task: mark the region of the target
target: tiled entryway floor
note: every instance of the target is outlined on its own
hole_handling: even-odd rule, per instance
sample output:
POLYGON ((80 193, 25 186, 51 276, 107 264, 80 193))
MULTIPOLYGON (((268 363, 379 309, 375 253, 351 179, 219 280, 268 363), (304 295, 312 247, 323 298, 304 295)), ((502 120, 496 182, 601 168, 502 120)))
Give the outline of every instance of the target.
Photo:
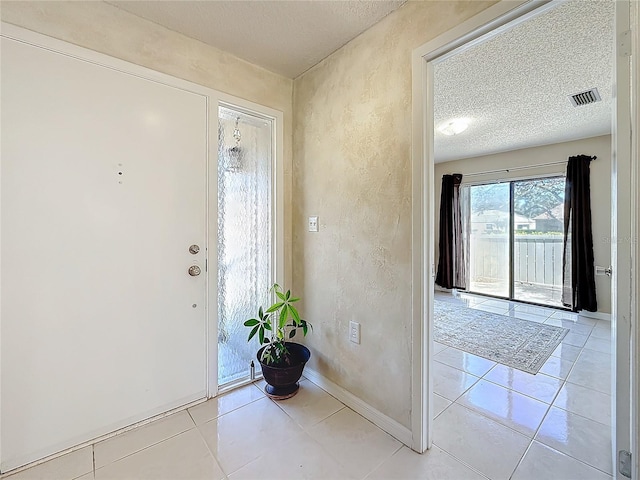
POLYGON ((611 451, 611 339, 610 322, 580 316, 570 312, 465 294, 458 297, 437 293, 436 300, 522 319, 567 328, 569 332, 538 373, 533 375, 436 343, 434 355, 434 444, 490 479, 611 479, 612 466, 611 451))
POLYGON ((548 309, 470 296, 459 298, 437 295, 438 301, 447 301, 530 320, 563 326, 572 330, 537 375, 530 375, 463 352, 451 347, 435 344, 434 369, 434 447, 425 454, 419 456, 308 380, 302 380, 300 394, 284 402, 273 402, 264 395, 261 384, 249 385, 162 419, 7 477, 11 480, 36 479, 60 480, 65 479, 232 479, 419 479, 446 480, 487 479, 604 480, 611 479, 609 323, 548 309))

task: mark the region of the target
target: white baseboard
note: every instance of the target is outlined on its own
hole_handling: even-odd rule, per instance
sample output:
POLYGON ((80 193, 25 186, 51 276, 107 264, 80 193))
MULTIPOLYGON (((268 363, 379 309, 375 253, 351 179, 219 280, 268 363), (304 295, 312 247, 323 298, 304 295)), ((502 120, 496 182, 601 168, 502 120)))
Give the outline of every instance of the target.
POLYGON ((579 317, 580 316, 595 319, 611 322, 611 315, 610 313, 598 312, 591 312, 582 310, 578 312, 579 317))
POLYGON ((397 422, 346 390, 307 366, 304 371, 304 376, 312 382, 323 389, 350 408, 410 448, 412 443, 412 434, 411 430, 397 422))

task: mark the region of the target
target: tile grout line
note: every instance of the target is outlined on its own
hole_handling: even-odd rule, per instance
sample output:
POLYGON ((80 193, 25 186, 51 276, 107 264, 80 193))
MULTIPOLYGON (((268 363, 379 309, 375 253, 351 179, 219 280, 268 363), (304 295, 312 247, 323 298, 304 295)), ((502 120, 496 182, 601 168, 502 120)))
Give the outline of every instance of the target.
MULTIPOLYGON (((189 416, 191 420, 197 428, 197 424, 190 411, 190 409, 187 409, 187 413, 189 416)), ((205 401, 203 404, 206 403, 205 401)))
MULTIPOLYGON (((561 452, 539 440, 535 440, 540 430, 552 407, 563 410, 562 408, 553 404, 557 399, 560 392, 567 384, 573 384, 573 382, 568 381, 569 376, 576 366, 577 363, 584 353, 584 350, 592 351, 605 354, 608 352, 601 352, 584 347, 589 338, 598 338, 596 337, 592 337, 593 332, 598 323, 589 326, 591 327, 588 335, 584 335, 587 339, 584 345, 580 346, 571 345, 579 350, 575 360, 571 362, 571 367, 564 378, 560 378, 549 375, 551 378, 555 378, 560 381, 560 385, 558 389, 555 393, 550 403, 543 402, 547 407, 546 411, 539 424, 535 432, 531 438, 529 444, 509 478, 511 478, 523 460, 525 456, 532 446, 534 441, 536 441, 545 446, 585 465, 603 473, 604 473, 610 477, 612 476, 599 468, 582 461, 579 459, 567 453, 561 452)), ((452 403, 454 403, 497 423, 497 424, 502 425, 515 431, 514 429, 495 420, 481 413, 467 407, 458 402, 458 401, 463 395, 476 386, 479 381, 478 380, 458 396, 452 403)), ((535 398, 499 384, 494 384, 498 386, 514 392, 519 393, 535 400, 542 401, 535 398)), ((594 420, 576 413, 565 410, 567 412, 573 415, 593 421, 606 427, 606 425, 594 420)), ((484 377, 500 363, 498 363, 479 378, 492 383, 494 383, 484 377)), ((586 386, 584 388, 600 393, 607 394, 586 386)), ((475 376, 474 374, 458 369, 464 373, 475 376)), ((545 322, 551 318, 552 318, 553 313, 545 319, 545 322)), ((449 408, 452 405, 448 405, 443 411, 449 408)), ((556 358, 563 360, 562 356, 556 358)), ((447 365, 453 368, 457 368, 450 365, 447 365)), ((469 305, 465 306, 469 309, 469 305)), ((581 386, 582 385, 576 384, 575 385, 581 386)), ((573 323, 577 323, 577 319, 576 321, 573 323)))
MULTIPOLYGON (((395 450, 394 449, 393 453, 379 463, 374 465, 373 468, 362 477, 362 480, 366 480, 383 465, 397 454, 405 445, 400 442, 400 446, 395 450)), ((337 463, 337 459, 334 458, 334 462, 335 460, 337 463)), ((330 455, 331 459, 332 458, 334 456, 330 455)))
MULTIPOLYGON (((131 452, 115 460, 109 462, 105 464, 98 468, 98 469, 106 467, 108 465, 114 464, 124 459, 158 445, 164 442, 174 438, 187 432, 194 429, 199 429, 195 424, 192 427, 170 435, 160 440, 156 441, 137 450, 131 452)), ((94 454, 94 471, 95 469, 95 452, 94 454)), ((137 430, 133 429, 132 432, 137 430)), ((136 428, 141 428, 140 426, 136 428)))
MULTIPOLYGON (((500 426, 506 428, 519 435, 532 440, 528 435, 519 431, 508 425, 506 425, 486 415, 458 402, 456 401, 452 403, 467 410, 473 414, 476 414, 483 417, 500 426)), ((452 405, 449 406, 448 408, 452 405)))
MULTIPOLYGON (((481 376, 476 375, 465 371, 453 366, 438 361, 438 363, 448 366, 468 375, 474 376, 479 379, 462 392, 454 401, 455 402, 462 396, 475 386, 481 380, 491 383, 491 384, 505 389, 539 402, 549 405, 552 405, 545 401, 514 389, 503 385, 489 379, 485 378, 493 369, 497 367, 502 366, 516 370, 520 371, 521 370, 496 362, 495 361, 496 365, 492 366, 486 373, 481 376)), ((556 377, 541 372, 541 375, 563 382, 566 382, 561 378, 556 377)), ((437 394, 444 398, 451 401, 450 399, 440 394, 437 394)), ((528 372, 521 371, 527 375, 528 372)), ((560 388, 563 386, 562 384, 560 388)), ((554 399, 555 401, 555 394, 554 399)))
MULTIPOLYGON (((598 467, 592 465, 569 454, 561 451, 557 449, 538 440, 533 439, 530 446, 527 449, 527 453, 535 441, 545 447, 550 449, 559 454, 567 457, 578 462, 579 463, 589 468, 597 471, 602 473, 606 475, 610 478, 612 478, 612 475, 604 471, 598 467)), ((515 473, 515 469, 511 474, 515 473)), ((517 465, 519 466, 521 462, 517 465)))
MULTIPOLYGON (((600 469, 584 462, 564 452, 561 452, 539 440, 536 440, 536 436, 548 414, 553 406, 553 403, 547 403, 498 384, 485 380, 505 389, 522 395, 545 404, 547 408, 538 426, 532 436, 523 433, 490 417, 482 412, 477 411, 457 401, 469 390, 479 382, 477 382, 462 393, 458 398, 444 409, 448 409, 451 405, 455 404, 483 417, 497 424, 525 437, 529 440, 527 447, 522 454, 513 470, 508 478, 511 478, 523 460, 525 456, 530 449, 534 441, 537 441, 541 444, 588 466, 602 472, 600 469)), ((438 447, 464 464, 463 462, 439 445, 438 447)), ((566 382, 564 380, 553 400, 553 402, 566 382)))
MULTIPOLYGON (((266 399, 276 406, 293 422, 304 432, 306 432, 305 428, 298 424, 298 422, 277 402, 265 395, 263 389, 257 386, 256 382, 253 382, 251 388, 255 387, 262 393, 262 397, 250 401, 240 406, 238 406, 223 414, 202 423, 202 425, 211 422, 251 404, 261 400, 266 399)), ((209 446, 197 425, 196 426, 201 437, 204 440, 208 450, 223 471, 226 477, 231 474, 235 473, 235 471, 227 474, 219 460, 209 446)), ((346 406, 340 402, 342 406, 338 411, 342 410, 346 406)), ((332 415, 330 415, 321 421, 325 420, 336 413, 335 411, 332 415)), ((243 465, 241 468, 247 465, 243 465)))
MULTIPOLYGON (((232 412, 256 402, 265 399, 274 404, 297 426, 301 429, 301 431, 309 436, 310 440, 317 444, 321 449, 339 465, 342 465, 331 455, 308 433, 307 429, 301 425, 283 408, 279 402, 272 399, 264 394, 264 390, 256 385, 256 381, 252 385, 256 387, 263 395, 261 398, 255 399, 241 406, 239 406, 223 414, 209 420, 203 424, 208 423, 224 416, 232 412)), ((232 472, 227 473, 222 464, 210 447, 197 425, 196 427, 201 437, 204 441, 207 449, 220 467, 226 479, 227 478, 246 466, 264 456, 264 454, 248 462, 232 472)), ((343 403, 338 401, 341 405, 340 409, 311 426, 309 428, 318 424, 336 414, 345 408, 347 408, 343 403)), ((319 388, 333 398, 335 398, 319 387, 319 388)))
POLYGON ((481 476, 489 480, 493 480, 488 475, 483 473, 473 466, 469 464, 444 448, 433 441, 433 445, 435 446, 447 455, 453 458, 462 465, 481 476))
MULTIPOLYGON (((610 404, 612 401, 612 395, 583 385, 578 384, 568 381, 568 377, 575 367, 578 359, 583 352, 580 352, 579 356, 573 364, 567 376, 563 381, 563 383, 560 389, 554 398, 553 403, 549 406, 554 407, 574 415, 582 418, 599 424, 612 429, 612 425, 607 425, 594 419, 581 414, 576 412, 571 411, 554 404, 557 397, 562 389, 568 384, 577 386, 593 392, 608 396, 610 404)), ((552 448, 550 445, 544 444, 549 447, 552 448)), ((572 456, 567 454, 565 455, 572 456)), ((546 419, 546 413, 545 416, 546 419)))
MULTIPOLYGON (((568 382, 568 377, 575 367, 578 360, 583 353, 584 347, 579 347, 580 351, 567 375, 565 379, 561 379, 562 383, 555 395, 533 436, 527 451, 530 449, 534 441, 535 441, 555 451, 572 459, 597 470, 610 476, 611 475, 597 467, 581 460, 578 458, 566 452, 563 452, 557 449, 541 440, 536 438, 544 422, 553 408, 557 408, 566 412, 594 422, 606 426, 606 425, 589 418, 562 408, 554 404, 560 392, 568 382)), ((523 461, 524 455, 523 456, 517 466, 523 461)), ((511 474, 515 473, 515 469, 511 474)), ((598 390, 590 389, 596 391, 598 390)))
MULTIPOLYGON (((516 464, 516 465, 510 474, 508 478, 511 480, 513 476, 518 469, 522 463, 525 457, 530 450, 533 444, 534 440, 532 437, 527 447, 520 458, 516 464)), ((546 412, 545 415, 546 417, 546 412)))
POLYGON ((226 469, 225 469, 220 461, 216 456, 206 440, 202 432, 198 426, 195 427, 201 439, 204 443, 207 450, 221 470, 224 476, 224 478, 228 478, 230 474, 231 473, 227 473, 226 469))
MULTIPOLYGON (((261 400, 264 398, 268 398, 263 392, 263 396, 249 401, 248 402, 238 406, 236 406, 227 411, 222 414, 220 414, 198 424, 197 424, 190 411, 188 412, 190 416, 196 427, 196 428, 200 426, 215 420, 240 409, 246 406, 261 400)), ((235 392, 233 391, 223 393, 225 394, 216 397, 212 397, 205 402, 194 406, 195 407, 203 405, 212 400, 217 399, 223 396, 235 392)), ((262 391, 259 387, 258 390, 262 391)), ((244 388, 243 386, 239 388, 244 388)))

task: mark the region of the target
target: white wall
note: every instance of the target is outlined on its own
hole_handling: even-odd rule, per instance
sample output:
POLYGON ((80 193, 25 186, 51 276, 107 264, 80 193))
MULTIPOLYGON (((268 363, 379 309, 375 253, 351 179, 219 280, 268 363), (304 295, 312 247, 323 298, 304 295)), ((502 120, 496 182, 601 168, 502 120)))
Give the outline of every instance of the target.
POLYGON ((314 332, 306 340, 312 351, 310 367, 405 428, 411 426, 411 334, 412 249, 411 242, 411 55, 413 50, 490 6, 492 2, 415 1, 408 2, 294 81, 294 163, 293 248, 295 293, 303 297, 305 318, 314 324, 314 332), (361 341, 359 345, 349 342, 348 327, 351 319, 361 323, 361 341), (319 232, 310 234, 305 227, 308 215, 319 215, 319 232))
POLYGON ((230 54, 141 18, 101 1, 2 1, 0 12, 2 21, 9 23, 170 75, 272 108, 283 113, 284 144, 280 146, 284 152, 284 172, 285 220, 284 227, 285 275, 291 279, 291 226, 292 100, 293 80, 279 75, 240 59, 230 54))
MULTIPOLYGON (((284 224, 285 254, 285 271, 291 269, 291 233, 290 228, 291 188, 292 98, 293 81, 259 67, 212 47, 130 14, 104 2, 96 1, 87 2, 31 1, 2 1, 0 11, 2 21, 145 67, 199 84, 283 112, 284 141, 277 146, 284 155, 284 171, 285 219, 284 224)), ((82 379, 75 376, 68 379, 82 385, 82 379)), ((20 408, 20 406, 7 404, 4 408, 20 408)))
POLYGON ((386 415, 405 426, 411 425, 410 382, 411 321, 410 316, 411 268, 410 138, 411 52, 416 47, 454 27, 497 1, 473 1, 409 2, 296 80, 297 131, 295 195, 292 188, 292 143, 293 81, 272 73, 219 50, 118 9, 104 2, 3 1, 1 14, 4 21, 246 99, 284 112, 285 230, 286 274, 294 270, 293 289, 305 299, 304 314, 317 328, 308 338, 314 353, 311 365, 326 377, 386 415), (347 324, 352 317, 364 322, 362 346, 348 343, 347 324), (321 233, 312 238, 304 233, 305 215, 320 214, 321 233), (298 223, 297 233, 292 232, 291 218, 298 223), (327 221, 336 228, 327 230, 327 221))
MULTIPOLYGON (((489 183, 493 181, 519 179, 562 174, 566 173, 566 163, 557 165, 505 172, 504 169, 565 161, 571 156, 581 154, 598 156, 597 160, 591 162, 591 200, 595 265, 609 266, 611 262, 611 135, 606 135, 574 141, 506 152, 490 155, 444 162, 435 164, 435 209, 436 215, 435 238, 438 239, 438 214, 440 206, 441 179, 444 174, 463 173, 463 183, 489 183), (465 178, 466 175, 502 169, 499 173, 480 175, 465 178)), ((611 313, 611 282, 608 276, 596 276, 596 293, 599 313, 611 313)), ((438 255, 436 244, 436 260, 438 255)))

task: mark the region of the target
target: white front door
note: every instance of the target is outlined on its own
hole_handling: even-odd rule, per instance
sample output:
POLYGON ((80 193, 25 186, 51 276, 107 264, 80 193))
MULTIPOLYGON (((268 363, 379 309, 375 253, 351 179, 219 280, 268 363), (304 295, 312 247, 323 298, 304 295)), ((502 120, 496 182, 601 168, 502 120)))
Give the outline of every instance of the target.
POLYGON ((2 461, 0 469, 4 471, 200 398, 206 395, 206 336, 205 306, 207 97, 14 40, 2 38, 1 255, 1 431, 2 461), (189 266, 200 267, 200 276, 188 275, 189 266), (189 253, 191 244, 199 246, 199 253, 189 253))

